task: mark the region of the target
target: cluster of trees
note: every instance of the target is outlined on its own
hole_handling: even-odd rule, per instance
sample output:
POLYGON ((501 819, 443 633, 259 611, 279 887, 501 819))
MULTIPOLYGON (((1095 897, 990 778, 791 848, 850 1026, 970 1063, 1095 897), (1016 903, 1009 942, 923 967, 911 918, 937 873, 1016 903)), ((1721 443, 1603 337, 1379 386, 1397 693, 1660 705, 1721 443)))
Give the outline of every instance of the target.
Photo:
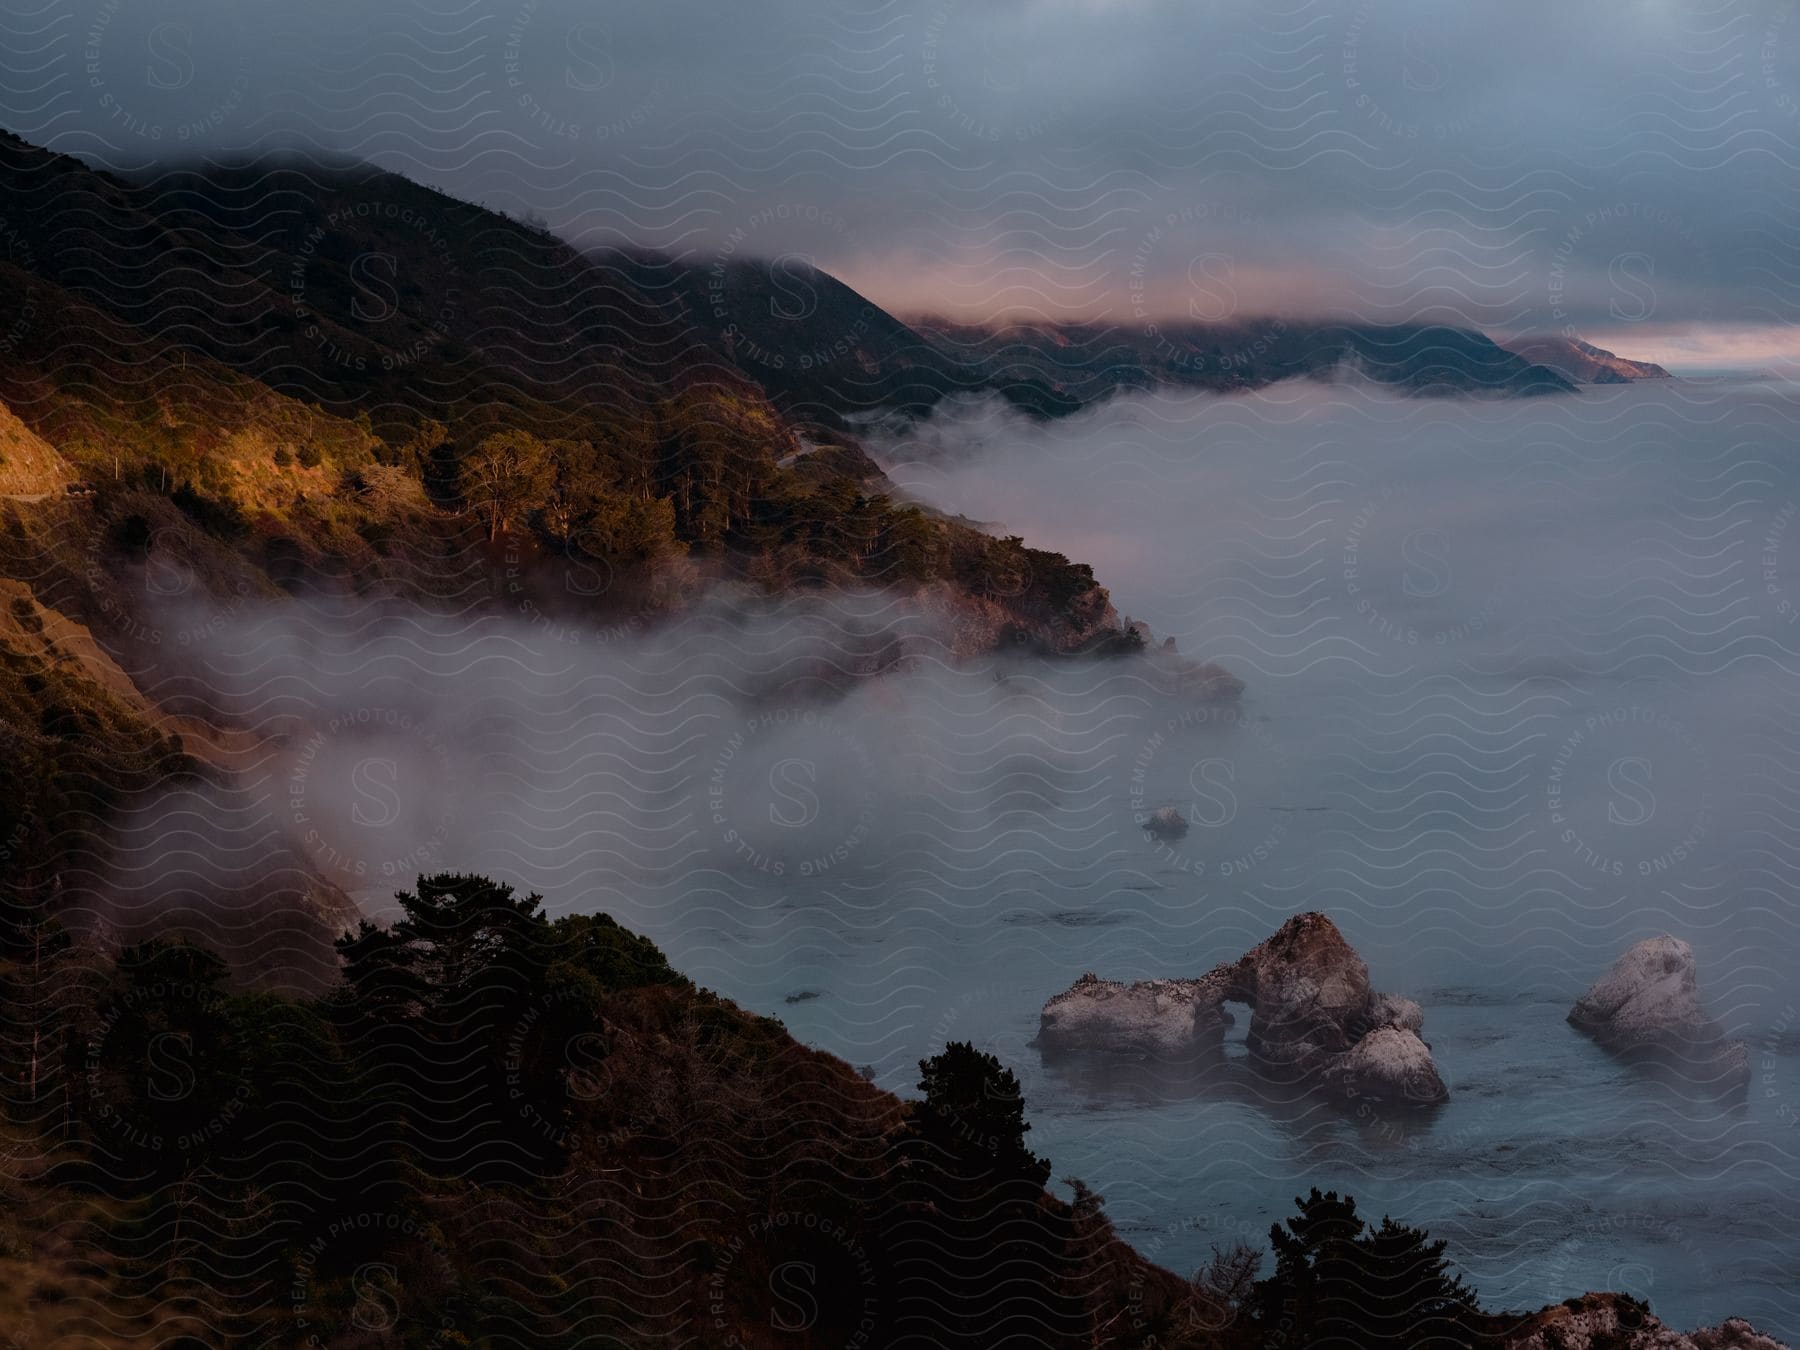
POLYGON ((364 924, 340 941, 343 978, 327 995, 306 1001, 235 987, 220 957, 187 941, 145 941, 109 957, 70 940, 40 904, 15 899, 0 911, 0 993, 7 1011, 0 1048, 9 1128, 35 1140, 50 1187, 100 1198, 92 1241, 116 1275, 115 1295, 166 1312, 188 1308, 217 1343, 342 1345, 823 1344, 1258 1346, 1472 1344, 1473 1297, 1444 1267, 1443 1244, 1390 1222, 1369 1229, 1348 1199, 1314 1193, 1275 1238, 1275 1271, 1257 1282, 1258 1253, 1227 1253, 1190 1287, 1154 1270, 1118 1241, 1096 1195, 1076 1182, 1072 1206, 1046 1195, 1050 1164, 1031 1150, 1018 1079, 992 1056, 960 1043, 921 1063, 920 1100, 904 1108, 837 1061, 795 1045, 780 1028, 694 989, 652 944, 602 915, 546 919, 541 900, 477 876, 421 877, 390 926, 364 924))
POLYGON ((867 489, 862 475, 835 459, 855 453, 833 446, 812 449, 785 466, 774 458, 775 429, 744 409, 740 420, 721 419, 715 402, 671 401, 655 441, 603 448, 588 440, 547 439, 513 427, 488 433, 454 459, 447 479, 456 498, 477 517, 491 541, 507 531, 532 530, 545 545, 566 555, 601 559, 619 568, 647 567, 694 550, 737 564, 773 589, 845 579, 883 586, 945 581, 974 597, 1016 608, 1035 626, 1076 632, 1091 628, 1098 587, 1091 569, 1050 551, 1029 548, 1018 536, 998 538, 867 489))
POLYGON ((648 562, 685 551, 677 535, 671 498, 653 496, 649 484, 624 485, 613 467, 587 441, 543 440, 523 430, 503 430, 484 437, 457 465, 457 481, 462 500, 479 517, 491 541, 508 528, 530 523, 561 548, 611 560, 648 562))
POLYGON ((602 915, 545 920, 539 899, 473 876, 423 877, 391 927, 367 925, 340 940, 344 979, 322 999, 300 1000, 234 987, 226 962, 207 948, 174 939, 131 944, 111 958, 73 941, 40 905, 14 898, 0 913, 0 995, 7 1010, 0 1052, 10 1124, 36 1136, 57 1186, 108 1198, 114 1220, 101 1237, 125 1271, 120 1292, 211 1308, 218 1340, 354 1344, 372 1260, 382 1264, 379 1297, 410 1308, 416 1326, 437 1328, 439 1308, 467 1305, 457 1316, 479 1324, 483 1276, 465 1291, 440 1239, 421 1257, 417 1236, 437 1223, 426 1198, 440 1188, 537 1187, 568 1170, 571 1105, 584 1089, 563 1054, 581 1035, 600 1035, 599 1006, 618 990, 684 984, 653 946, 602 915), (408 1293, 408 1268, 425 1280, 408 1293))
POLYGON ((1374 1226, 1357 1215, 1355 1198, 1313 1188, 1306 1198, 1297 1198, 1298 1215, 1269 1230, 1276 1263, 1271 1277, 1254 1285, 1250 1300, 1256 1323, 1273 1343, 1300 1346, 1333 1344, 1360 1350, 1397 1346, 1468 1346, 1479 1340, 1480 1312, 1474 1292, 1448 1268, 1443 1241, 1432 1242, 1424 1231, 1385 1218, 1374 1226))
MULTIPOLYGON (((1145 1344, 1181 1344, 1185 1333, 1216 1333, 1216 1345, 1295 1350, 1300 1347, 1341 1346, 1349 1350, 1388 1350, 1392 1347, 1475 1347, 1492 1335, 1475 1294, 1449 1266, 1445 1243, 1386 1217, 1376 1226, 1357 1216, 1355 1198, 1315 1189, 1296 1201, 1297 1215, 1269 1230, 1275 1269, 1259 1280, 1264 1255, 1244 1243, 1215 1249, 1209 1263, 1194 1275, 1184 1301, 1150 1317, 1142 1307, 1074 1306, 1062 1314, 1095 1334, 1109 1317, 1135 1321, 1145 1344)), ((931 1156, 932 1177, 980 1180, 978 1210, 959 1215, 953 1199, 931 1201, 941 1217, 974 1225, 959 1250, 986 1254, 968 1265, 945 1266, 939 1278, 945 1308, 958 1298, 985 1299, 993 1310, 1019 1319, 1020 1345, 1030 1342, 1022 1328, 1048 1311, 1042 1290, 1031 1290, 1017 1307, 1006 1308, 1006 1267, 1031 1266, 1035 1236, 1032 1201, 1050 1174, 1050 1164, 1026 1148, 1023 1102, 1016 1076, 991 1055, 956 1042, 921 1065, 921 1101, 914 1114, 915 1145, 931 1156)), ((1136 1277, 1119 1268, 1113 1231, 1102 1210, 1102 1198, 1078 1180, 1070 1179, 1075 1198, 1061 1242, 1069 1243, 1082 1278, 1122 1287, 1136 1277)), ((1113 1340, 1126 1344, 1132 1338, 1115 1324, 1113 1340)), ((944 1186, 947 1196, 969 1195, 968 1188, 944 1186)))

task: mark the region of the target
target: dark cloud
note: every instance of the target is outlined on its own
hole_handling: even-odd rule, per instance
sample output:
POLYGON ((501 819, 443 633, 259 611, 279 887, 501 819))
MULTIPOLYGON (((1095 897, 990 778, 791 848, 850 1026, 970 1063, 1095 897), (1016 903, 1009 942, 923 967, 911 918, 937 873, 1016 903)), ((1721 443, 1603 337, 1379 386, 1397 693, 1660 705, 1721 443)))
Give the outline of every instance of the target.
POLYGON ((760 220, 768 252, 802 251, 898 308, 1135 318, 1266 312, 1443 318, 1501 329, 1572 328, 1628 346, 1705 351, 1711 324, 1759 334, 1731 347, 1758 351, 1800 304, 1790 258, 1796 132, 1800 132, 1800 25, 1785 3, 1622 0, 1489 6, 1450 0, 1314 0, 1293 7, 1087 0, 596 4, 591 0, 480 0, 471 6, 254 0, 83 0, 0 19, 9 53, 2 117, 23 135, 106 163, 295 146, 363 156, 492 205, 541 213, 568 237, 704 251, 760 220))

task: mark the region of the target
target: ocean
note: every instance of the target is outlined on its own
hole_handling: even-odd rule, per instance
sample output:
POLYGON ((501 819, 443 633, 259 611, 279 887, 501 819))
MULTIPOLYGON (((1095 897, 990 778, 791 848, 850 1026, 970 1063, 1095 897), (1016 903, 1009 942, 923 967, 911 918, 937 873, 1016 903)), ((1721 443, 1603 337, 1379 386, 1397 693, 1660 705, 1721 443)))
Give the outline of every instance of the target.
POLYGON ((899 624, 929 637, 929 622, 881 592, 759 602, 722 593, 675 627, 546 632, 527 615, 433 616, 369 602, 246 608, 188 655, 220 709, 267 727, 306 727, 223 807, 186 789, 125 829, 166 854, 177 831, 212 821, 182 856, 240 857, 304 806, 317 866, 377 914, 418 871, 477 870, 543 892, 549 912, 605 911, 652 938, 693 978, 910 1094, 921 1058, 961 1039, 996 1053, 1023 1081, 1033 1147, 1099 1191, 1121 1233, 1157 1261, 1187 1272, 1232 1240, 1257 1244, 1309 1186, 1352 1192, 1364 1213, 1427 1227, 1490 1308, 1530 1309, 1592 1289, 1625 1289, 1683 1329, 1740 1314, 1784 1339, 1800 1338, 1800 905, 1800 464, 1790 390, 1757 382, 1680 380, 1527 400, 1419 399, 1351 385, 1286 384, 1251 396, 1130 396, 1052 424, 972 403, 876 441, 878 457, 907 494, 1092 564, 1120 610, 1246 682, 1237 704, 1196 703, 1139 663, 953 662, 942 644, 830 705, 779 699, 794 674, 841 666, 899 624), (1230 1072, 1199 1080, 1148 1064, 1047 1062, 1033 1043, 1042 1003, 1087 971, 1118 979, 1204 974, 1307 909, 1327 913, 1367 961, 1375 987, 1415 997, 1451 1102, 1428 1117, 1353 1115, 1230 1072), (1737 1101, 1695 1100, 1608 1056, 1564 1022, 1569 1006, 1631 942, 1667 931, 1692 943, 1707 1007, 1751 1052, 1752 1084, 1737 1101), (1166 805, 1190 822, 1185 838, 1158 843, 1141 821, 1166 805))

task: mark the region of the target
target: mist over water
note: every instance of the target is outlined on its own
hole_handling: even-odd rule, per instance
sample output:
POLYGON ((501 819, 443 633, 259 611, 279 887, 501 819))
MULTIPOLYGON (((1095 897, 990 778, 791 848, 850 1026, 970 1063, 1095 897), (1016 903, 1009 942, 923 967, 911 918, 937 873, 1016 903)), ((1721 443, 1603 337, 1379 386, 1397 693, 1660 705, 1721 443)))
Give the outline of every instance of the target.
POLYGON ((1154 395, 1118 401, 1045 428, 990 405, 969 406, 885 447, 884 466, 915 495, 1093 561, 1121 609, 1247 679, 1246 722, 1230 743, 1176 719, 1160 725, 1116 769, 1126 804, 1177 804, 1192 827, 1178 844, 1120 840, 1122 867, 1140 867, 1182 920, 1129 940, 1137 915, 1108 930, 1109 959, 1073 942, 1067 975, 1088 964, 1112 977, 1202 973, 1302 908, 1325 909, 1368 960, 1375 985, 1417 995, 1453 1103, 1430 1124, 1345 1123, 1322 1113, 1172 1095, 1165 1084, 1078 1084, 1047 1071, 1027 1076, 1038 1144, 1102 1191, 1138 1245, 1177 1267, 1202 1260, 1228 1214, 1258 1243, 1297 1189, 1334 1184, 1444 1236, 1489 1302, 1523 1307, 1595 1288, 1626 1288, 1683 1327, 1741 1312, 1790 1337, 1800 1330, 1788 1221, 1800 1184, 1796 818, 1800 474, 1783 390, 1750 383, 1675 382, 1524 402, 1404 399, 1350 387, 1291 386, 1237 399, 1154 395), (1610 1061, 1562 1023, 1570 1002, 1631 942, 1667 930, 1694 944, 1704 998, 1731 1033, 1750 1039, 1754 1082, 1742 1107, 1678 1100, 1610 1061))
POLYGON ((122 875, 150 887, 172 830, 206 820, 212 837, 172 856, 226 869, 283 836, 374 914, 419 871, 478 870, 545 893, 552 912, 603 910, 654 938, 690 976, 910 1093, 920 1057, 965 1038, 1001 1056, 1025 1082, 1034 1148, 1102 1191, 1124 1235, 1177 1270, 1238 1235, 1258 1244, 1306 1185, 1334 1186, 1443 1238, 1490 1306, 1532 1307, 1591 1288, 1625 1288, 1683 1327, 1741 1313, 1775 1334, 1800 1334, 1789 1220, 1800 1192, 1800 933, 1795 922, 1800 468, 1788 446, 1794 411, 1768 389, 1686 382, 1522 402, 1400 399, 1351 387, 1290 386, 1248 397, 1140 396, 1043 426, 982 403, 958 408, 876 448, 913 495, 1091 563, 1121 609, 1248 681, 1237 707, 1185 699, 1141 663, 953 662, 949 617, 877 592, 761 603, 723 590, 672 627, 594 630, 331 601, 169 619, 208 636, 155 674, 256 733, 229 803, 169 798, 144 807, 122 875), (1375 986, 1417 997, 1453 1102, 1433 1118, 1395 1122, 1146 1072, 1046 1065, 1031 1044, 1042 1002, 1088 969, 1116 978, 1202 974, 1306 908, 1327 911, 1368 961, 1375 986), (1563 1023, 1569 1005, 1629 942, 1666 930, 1693 942, 1710 1010, 1752 1046, 1753 1085, 1741 1105, 1686 1101, 1613 1061, 1563 1023), (1141 823, 1166 805, 1190 821, 1183 840, 1159 844, 1141 823), (908 659, 877 681, 849 679, 886 663, 898 643, 908 659))

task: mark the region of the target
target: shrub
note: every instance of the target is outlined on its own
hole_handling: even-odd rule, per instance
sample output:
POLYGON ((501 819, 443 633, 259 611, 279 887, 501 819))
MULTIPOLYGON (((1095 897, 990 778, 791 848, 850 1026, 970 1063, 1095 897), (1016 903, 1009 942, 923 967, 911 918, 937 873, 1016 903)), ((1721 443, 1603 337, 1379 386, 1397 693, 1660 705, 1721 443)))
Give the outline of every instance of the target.
POLYGON ((235 504, 228 499, 211 497, 199 492, 190 482, 183 482, 171 496, 171 502, 199 527, 216 537, 225 538, 239 538, 248 531, 248 524, 235 504))

